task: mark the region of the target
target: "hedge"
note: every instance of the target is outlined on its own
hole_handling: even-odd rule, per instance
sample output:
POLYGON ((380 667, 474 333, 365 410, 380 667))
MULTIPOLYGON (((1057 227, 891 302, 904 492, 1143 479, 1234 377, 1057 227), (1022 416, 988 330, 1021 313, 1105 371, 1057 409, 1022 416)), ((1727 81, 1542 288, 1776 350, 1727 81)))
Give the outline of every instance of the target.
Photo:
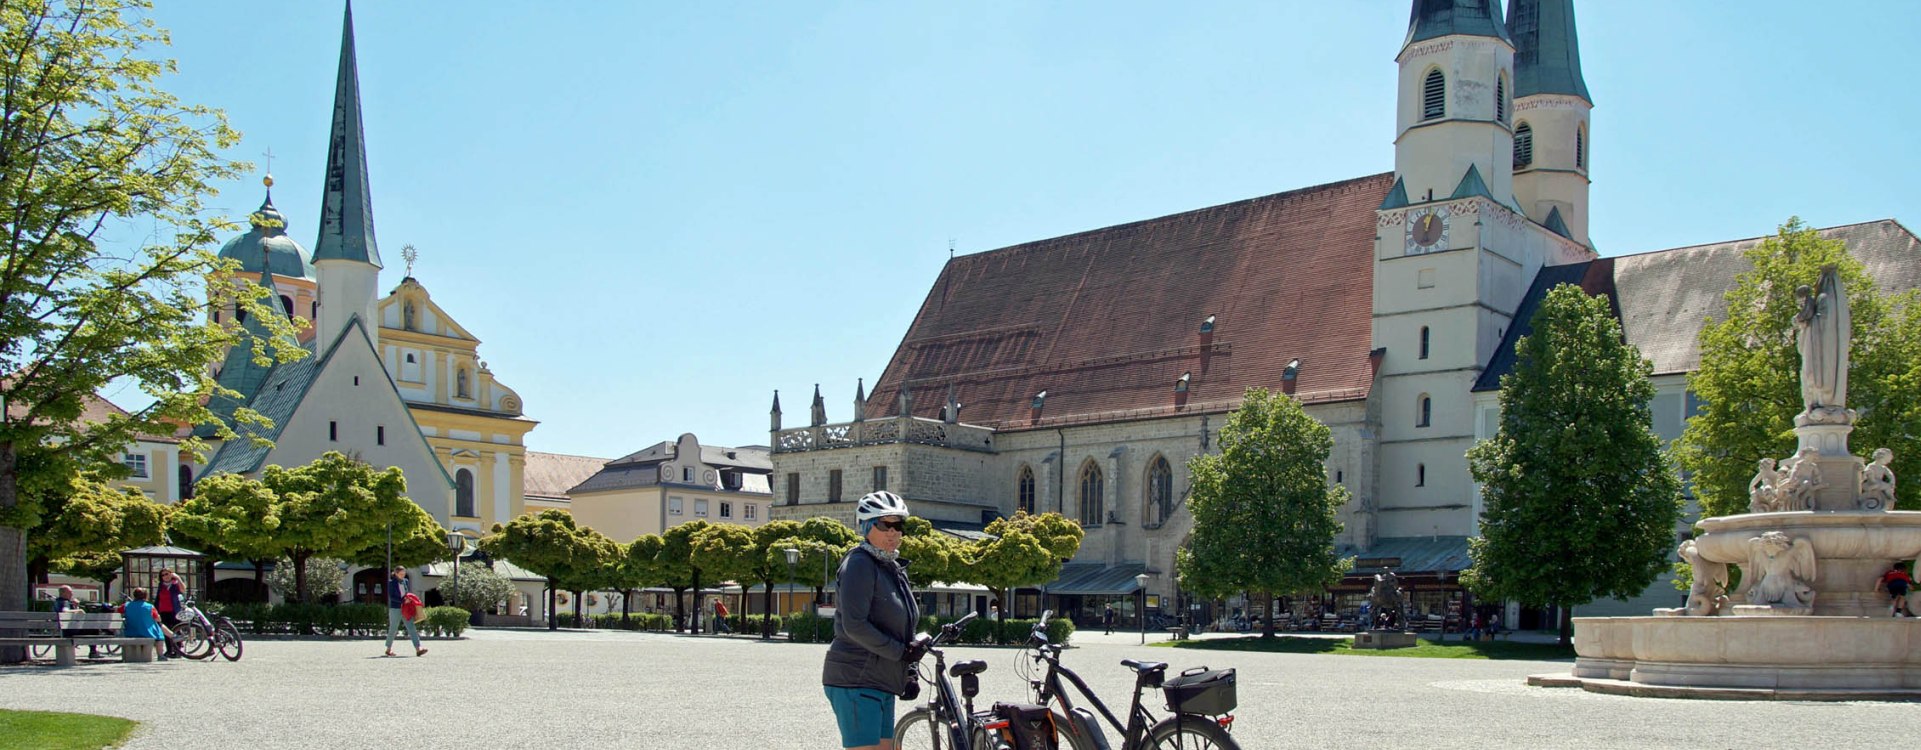
POLYGON ((416 623, 421 636, 446 637, 459 638, 469 625, 471 614, 467 609, 449 606, 427 607, 424 620, 416 623))
MULTIPOLYGON (((387 626, 387 607, 377 604, 313 604, 207 603, 206 611, 227 616, 246 633, 342 636, 347 637, 379 637, 385 634, 387 626)), ((453 607, 432 607, 427 609, 427 620, 419 624, 422 634, 447 637, 459 637, 467 627, 469 615, 466 610, 453 607)))

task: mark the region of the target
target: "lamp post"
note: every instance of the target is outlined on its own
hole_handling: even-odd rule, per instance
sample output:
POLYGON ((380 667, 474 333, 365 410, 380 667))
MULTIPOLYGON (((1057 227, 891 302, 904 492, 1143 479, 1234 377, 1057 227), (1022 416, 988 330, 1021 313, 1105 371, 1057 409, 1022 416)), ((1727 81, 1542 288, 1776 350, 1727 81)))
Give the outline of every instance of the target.
MULTIPOLYGON (((789 603, 791 607, 791 586, 797 582, 797 575, 795 569, 800 553, 798 549, 789 547, 782 550, 790 571, 789 580, 789 603)), ((790 635, 793 632, 790 626, 790 635)))
MULTIPOLYGON (((465 536, 455 531, 449 531, 447 540, 448 546, 453 555, 454 569, 452 580, 452 586, 454 597, 458 597, 460 592, 459 581, 460 559, 465 548, 465 536)), ((444 603, 448 606, 457 606, 454 601, 450 600, 444 603)))
POLYGON ((1145 586, 1149 576, 1143 573, 1135 576, 1140 598, 1140 605, 1137 609, 1137 615, 1140 625, 1140 644, 1145 645, 1145 636, 1146 626, 1145 613, 1146 591, 1145 586))

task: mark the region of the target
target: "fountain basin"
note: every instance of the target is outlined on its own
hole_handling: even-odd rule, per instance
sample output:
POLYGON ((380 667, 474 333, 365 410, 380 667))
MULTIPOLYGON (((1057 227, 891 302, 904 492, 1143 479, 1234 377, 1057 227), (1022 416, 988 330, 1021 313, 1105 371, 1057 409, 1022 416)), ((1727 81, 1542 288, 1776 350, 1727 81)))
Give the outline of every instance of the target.
POLYGON ((1921 619, 1887 617, 1648 617, 1574 618, 1576 660, 1572 675, 1586 690, 1677 697, 1820 699, 1921 698, 1921 619))
MULTIPOLYGON (((1816 592, 1813 615, 1849 617, 1888 615, 1887 595, 1874 590, 1879 577, 1894 563, 1921 557, 1921 511, 1794 511, 1703 518, 1697 525, 1706 532, 1693 540, 1702 557, 1715 562, 1744 565, 1748 562, 1749 540, 1769 531, 1780 531, 1792 538, 1805 538, 1812 544, 1818 572, 1811 584, 1816 592)), ((1730 592, 1733 604, 1747 603, 1737 592, 1730 592)))

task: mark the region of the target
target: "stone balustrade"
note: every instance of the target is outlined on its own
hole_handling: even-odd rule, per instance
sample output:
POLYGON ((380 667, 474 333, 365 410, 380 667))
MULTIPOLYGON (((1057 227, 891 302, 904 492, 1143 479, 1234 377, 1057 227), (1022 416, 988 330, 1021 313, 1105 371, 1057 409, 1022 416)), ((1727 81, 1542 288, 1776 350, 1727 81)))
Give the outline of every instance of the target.
POLYGON ((885 444, 903 443, 936 446, 982 452, 993 452, 993 431, 986 427, 915 417, 891 417, 886 418, 785 429, 774 432, 772 452, 781 454, 885 444))

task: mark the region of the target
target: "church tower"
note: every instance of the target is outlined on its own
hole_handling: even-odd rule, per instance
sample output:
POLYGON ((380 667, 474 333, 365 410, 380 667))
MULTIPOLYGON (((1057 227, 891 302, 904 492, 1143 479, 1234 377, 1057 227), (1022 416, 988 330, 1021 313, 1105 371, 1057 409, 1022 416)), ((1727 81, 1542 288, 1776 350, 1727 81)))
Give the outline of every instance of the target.
POLYGON ((1527 218, 1583 245, 1590 245, 1588 198, 1591 99, 1582 75, 1572 0, 1512 0, 1506 29, 1514 44, 1514 194, 1527 218))
POLYGON ((1414 0, 1407 35, 1397 59, 1399 66, 1395 172, 1408 200, 1417 203, 1446 198, 1467 186, 1472 171, 1484 187, 1479 190, 1507 203, 1512 195, 1509 155, 1512 151, 1511 108, 1514 50, 1496 0, 1414 0))
POLYGON ((369 336, 376 335, 375 312, 381 263, 375 237, 366 163, 357 76, 351 8, 350 2, 346 8, 318 236, 312 260, 318 277, 320 304, 316 324, 316 339, 321 350, 333 341, 356 315, 362 319, 369 336))

